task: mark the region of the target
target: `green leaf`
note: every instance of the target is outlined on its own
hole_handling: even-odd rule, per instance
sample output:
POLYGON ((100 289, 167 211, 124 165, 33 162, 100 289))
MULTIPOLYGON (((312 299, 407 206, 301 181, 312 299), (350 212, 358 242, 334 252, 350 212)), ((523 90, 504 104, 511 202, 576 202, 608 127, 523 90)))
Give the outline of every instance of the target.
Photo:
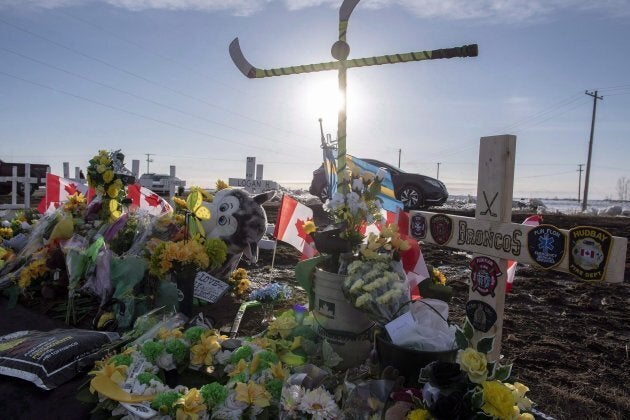
POLYGON ((488 362, 487 365, 488 376, 492 376, 494 372, 496 366, 496 362, 492 361, 494 362, 488 362))
POLYGON ((474 329, 472 325, 469 321, 467 317, 466 317, 464 325, 464 333, 466 337, 469 341, 472 340, 474 332, 474 329))
POLYGON ((477 344, 477 351, 483 353, 487 353, 491 351, 493 347, 494 339, 494 337, 483 337, 477 344))
POLYGON ((510 377, 512 368, 512 364, 504 366, 501 366, 501 365, 497 367, 494 374, 494 378, 497 380, 501 381, 505 381, 510 377))
POLYGON ((18 302, 18 298, 20 293, 20 289, 18 285, 14 285, 10 287, 5 289, 2 294, 6 296, 8 299, 7 308, 9 309, 14 309, 18 302))
POLYGON ((455 338, 458 348, 462 350, 466 349, 468 347, 469 341, 462 330, 458 329, 457 329, 455 333, 455 338))
POLYGON ((472 395, 470 397, 471 404, 472 408, 476 409, 480 409, 483 404, 483 393, 482 389, 478 388, 476 388, 472 391, 472 395))

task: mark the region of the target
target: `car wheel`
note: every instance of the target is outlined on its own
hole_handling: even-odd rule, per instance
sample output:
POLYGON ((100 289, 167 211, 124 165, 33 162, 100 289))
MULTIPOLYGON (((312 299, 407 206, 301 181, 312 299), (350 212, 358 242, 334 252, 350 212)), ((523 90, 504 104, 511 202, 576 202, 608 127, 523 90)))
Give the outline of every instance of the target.
POLYGON ((403 187, 400 193, 400 200, 403 204, 406 209, 413 209, 420 208, 423 204, 423 197, 421 191, 415 186, 408 185, 403 187))
POLYGON ((319 194, 319 197, 322 203, 325 203, 328 199, 329 198, 328 195, 329 188, 327 185, 323 187, 319 194))

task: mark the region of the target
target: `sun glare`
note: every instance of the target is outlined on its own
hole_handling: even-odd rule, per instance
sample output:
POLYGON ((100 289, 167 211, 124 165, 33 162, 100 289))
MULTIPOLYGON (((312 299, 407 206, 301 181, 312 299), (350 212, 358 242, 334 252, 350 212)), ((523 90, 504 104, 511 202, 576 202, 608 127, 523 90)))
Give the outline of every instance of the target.
POLYGON ((309 84, 306 92, 305 101, 306 110, 308 114, 312 114, 316 118, 321 118, 325 121, 332 122, 337 121, 338 111, 343 107, 343 96, 339 90, 335 79, 334 83, 329 81, 309 84))

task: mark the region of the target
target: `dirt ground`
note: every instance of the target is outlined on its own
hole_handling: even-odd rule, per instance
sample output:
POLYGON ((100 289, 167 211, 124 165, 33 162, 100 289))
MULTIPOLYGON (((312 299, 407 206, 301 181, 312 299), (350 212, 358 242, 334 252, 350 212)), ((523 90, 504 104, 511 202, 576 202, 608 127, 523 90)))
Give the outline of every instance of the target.
MULTIPOLYGON (((514 364, 512 378, 529 386, 529 396, 543 413, 558 419, 587 419, 596 418, 617 419, 630 418, 630 254, 626 254, 625 282, 618 284, 589 284, 562 273, 524 266, 518 268, 512 292, 506 297, 502 353, 505 360, 514 364)), ((84 375, 52 391, 40 391, 29 383, 4 377, 0 381, 0 412, 4 418, 41 418, 45 412, 45 418, 74 419, 89 418, 89 409, 74 399, 77 387, 87 379, 84 375)), ((459 323, 464 319, 464 306, 467 301, 470 259, 465 253, 425 244, 422 250, 427 263, 436 266, 447 276, 447 284, 454 288, 454 297, 451 306, 451 321, 459 323)), ((261 250, 259 262, 247 268, 254 287, 277 281, 295 285, 293 267, 299 259, 298 251, 280 242, 275 257, 275 267, 271 269, 272 252, 261 250)), ((10 311, 6 309, 6 301, 0 300, 0 335, 24 329, 48 329, 64 326, 60 321, 50 320, 42 311, 42 305, 27 309, 20 306, 10 311)), ((604 228, 614 235, 630 238, 630 219, 623 217, 544 215, 544 222, 564 229, 586 225, 604 228)), ((231 325, 241 302, 227 295, 216 304, 205 306, 202 311, 214 320, 217 327, 231 325)), ((244 314, 238 334, 249 335, 260 331, 261 308, 251 308, 244 314)), ((274 222, 278 205, 266 205, 269 222, 274 222)), ((320 205, 314 208, 316 223, 326 220, 320 205)), ((306 302, 306 295, 296 288, 293 301, 306 302)), ((521 223, 528 214, 513 214, 513 222, 521 223)), ((474 216, 473 212, 457 212, 462 215, 474 216)))

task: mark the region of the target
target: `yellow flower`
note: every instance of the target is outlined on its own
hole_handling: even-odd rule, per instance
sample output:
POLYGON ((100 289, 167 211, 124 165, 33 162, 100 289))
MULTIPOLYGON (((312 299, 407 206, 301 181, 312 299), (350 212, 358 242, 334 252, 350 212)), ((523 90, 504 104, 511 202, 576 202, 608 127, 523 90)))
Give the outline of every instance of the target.
POLYGON ((283 380, 289 376, 289 372, 288 369, 284 368, 281 362, 278 362, 278 363, 270 365, 270 371, 274 379, 281 379, 283 380))
POLYGON ((517 405, 519 409, 525 410, 529 410, 532 406, 532 401, 524 395, 529 391, 529 388, 523 384, 519 382, 515 382, 514 384, 505 383, 505 386, 510 389, 515 399, 517 405))
POLYGON ((218 336, 206 330, 202 335, 199 343, 195 345, 190 349, 191 355, 191 364, 195 365, 199 365, 203 364, 207 366, 211 365, 213 361, 213 355, 221 349, 221 346, 218 340, 218 336))
POLYGON ((120 189, 116 184, 113 184, 109 186, 107 190, 107 195, 111 198, 113 199, 117 197, 119 193, 120 189))
POLYGON ((104 165, 106 164, 98 164, 96 167, 96 169, 99 174, 103 174, 107 169, 108 168, 104 165))
POLYGON ((105 154, 102 154, 99 159, 99 164, 104 165, 108 165, 112 162, 111 161, 106 151, 105 154))
POLYGON ((188 209, 188 206, 186 201, 180 198, 175 196, 174 198, 173 196, 173 201, 177 206, 188 209))
POLYGON ((470 347, 464 350, 460 350, 457 355, 457 361, 460 365, 461 369, 467 373, 470 381, 474 383, 481 383, 486 380, 488 375, 487 366, 487 359, 485 355, 470 347))
POLYGON ((111 170, 106 170, 103 174, 103 179, 105 183, 110 183, 114 178, 114 172, 111 170))
POLYGON ((227 183, 226 184, 224 180, 218 179, 216 182, 216 190, 219 191, 223 189, 225 189, 229 187, 227 183))
POLYGON ((247 370, 248 366, 244 359, 240 359, 238 363, 234 366, 234 369, 230 372, 228 374, 229 378, 237 375, 247 370))
POLYGON ((301 347, 302 341, 302 336, 296 336, 298 337, 294 337, 294 339, 292 343, 291 342, 290 350, 294 350, 300 347, 301 347))
POLYGON ((290 334, 292 329, 298 325, 293 315, 288 311, 279 316, 275 321, 271 322, 268 327, 268 332, 271 337, 273 337, 279 334, 282 338, 286 338, 290 334))
POLYGON ((253 344, 263 349, 269 349, 273 351, 275 351, 277 345, 276 341, 269 338, 263 337, 257 337, 251 340, 252 344, 253 344))
POLYGON ((356 178, 360 176, 361 175, 361 171, 359 167, 357 166, 353 166, 351 170, 352 176, 356 178))
POLYGON ((307 220, 303 225, 303 230, 306 234, 310 234, 316 231, 316 227, 314 222, 311 220, 307 220))
MULTIPOLYGON (((107 377, 117 384, 120 385, 126 380, 127 370, 128 367, 124 365, 116 365, 112 363, 108 363, 103 365, 101 369, 88 372, 90 375, 107 377)), ((90 390, 93 394, 94 389, 90 386, 90 390)))
POLYGON ((251 374, 255 373, 258 369, 260 365, 260 356, 259 354, 255 354, 252 359, 249 369, 250 374, 251 374))
POLYGON ((397 236, 391 238, 391 243, 394 248, 399 250, 402 251, 406 251, 410 249, 410 246, 407 240, 402 239, 399 235, 395 235, 397 236))
POLYGON ((446 278, 442 272, 435 268, 432 269, 431 278, 433 282, 432 283, 445 285, 446 282, 446 278))
POLYGON ((18 281, 18 286, 23 290, 29 287, 32 281, 38 278, 48 272, 45 259, 39 259, 32 262, 21 270, 18 281))
MULTIPOLYGON (((535 417, 530 413, 519 413, 517 419, 518 420, 535 420, 535 417)), ((519 409, 515 406, 515 407, 517 410, 519 409)))
POLYGON ((160 329, 157 334, 157 338, 161 340, 166 340, 170 338, 181 338, 183 335, 181 328, 177 328, 173 329, 170 330, 163 327, 160 329))
POLYGON ((4 238, 9 239, 13 236, 13 230, 9 227, 4 227, 0 228, 0 237, 4 238))
POLYGON ((263 386, 250 381, 247 384, 239 382, 236 385, 236 396, 234 400, 244 402, 251 406, 252 405, 262 408, 266 407, 270 405, 271 395, 263 386))
POLYGON ((199 413, 207 410, 207 406, 203 403, 203 398, 199 391, 195 388, 192 388, 182 397, 177 400, 175 404, 177 406, 176 419, 179 420, 195 420, 199 418, 199 413))
POLYGON ((409 412, 406 417, 407 420, 428 420, 432 418, 428 410, 424 409, 416 409, 409 412))
POLYGON ((510 389, 501 382, 499 381, 486 381, 482 383, 483 391, 483 401, 482 410, 487 413, 500 419, 506 419, 511 420, 514 413, 513 409, 515 405, 515 399, 510 389))

